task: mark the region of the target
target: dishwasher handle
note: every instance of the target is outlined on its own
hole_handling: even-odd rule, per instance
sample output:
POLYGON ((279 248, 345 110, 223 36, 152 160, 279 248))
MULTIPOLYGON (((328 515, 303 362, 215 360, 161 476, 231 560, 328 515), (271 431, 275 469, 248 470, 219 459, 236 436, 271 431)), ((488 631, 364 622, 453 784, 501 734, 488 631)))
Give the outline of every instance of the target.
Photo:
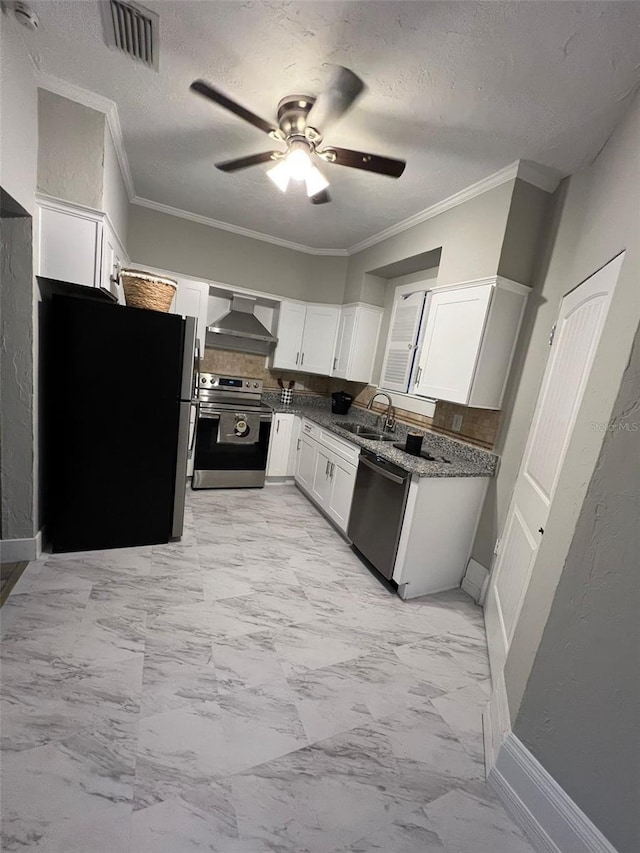
POLYGON ((405 484, 408 476, 402 477, 384 469, 383 467, 377 465, 362 455, 360 455, 359 463, 371 469, 381 476, 392 481, 393 482, 401 485, 405 484))

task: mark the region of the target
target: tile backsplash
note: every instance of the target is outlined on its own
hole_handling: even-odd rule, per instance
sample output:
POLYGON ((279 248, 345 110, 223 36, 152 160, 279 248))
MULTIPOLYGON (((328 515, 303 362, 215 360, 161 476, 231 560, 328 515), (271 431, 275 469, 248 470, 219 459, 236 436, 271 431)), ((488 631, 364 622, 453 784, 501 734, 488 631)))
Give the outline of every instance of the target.
MULTIPOLYGON (((282 379, 286 387, 290 380, 295 380, 294 394, 318 394, 327 396, 338 389, 354 395, 354 405, 365 407, 372 393, 376 390, 375 386, 348 382, 332 378, 283 370, 272 370, 267 367, 265 356, 210 348, 205 348, 201 361, 201 371, 262 379, 265 390, 278 389, 278 378, 282 379)), ((400 421, 421 428, 428 428, 490 449, 494 447, 500 420, 500 411, 471 408, 438 400, 433 418, 398 408, 397 416, 400 421), (460 415, 462 419, 460 431, 453 431, 453 420, 455 415, 460 415)), ((375 401, 373 411, 382 412, 386 409, 383 401, 375 401)))
POLYGON ((251 354, 212 348, 205 348, 200 364, 200 369, 204 372, 217 373, 250 378, 262 379, 265 390, 278 389, 278 378, 282 379, 286 386, 292 378, 295 382, 295 393, 307 393, 328 395, 331 379, 326 377, 280 370, 270 370, 266 365, 266 359, 264 355, 251 354))

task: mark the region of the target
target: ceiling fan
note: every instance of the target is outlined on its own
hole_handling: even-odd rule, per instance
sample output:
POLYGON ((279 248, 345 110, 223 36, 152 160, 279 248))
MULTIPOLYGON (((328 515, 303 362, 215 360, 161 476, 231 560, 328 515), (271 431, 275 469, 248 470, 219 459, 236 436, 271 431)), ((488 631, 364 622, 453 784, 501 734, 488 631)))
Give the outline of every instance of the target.
POLYGON ((226 96, 203 80, 196 80, 191 84, 190 89, 235 114, 286 146, 284 150, 272 150, 214 164, 222 171, 231 172, 275 160, 275 165, 266 173, 282 192, 286 192, 291 180, 304 182, 309 200, 316 205, 331 201, 327 188, 330 184, 314 163, 318 159, 325 162, 372 172, 396 178, 401 176, 406 165, 405 161, 332 146, 322 147, 323 135, 354 103, 364 90, 365 84, 353 71, 338 65, 328 88, 316 98, 308 95, 288 95, 279 102, 277 111, 278 125, 270 123, 226 96))

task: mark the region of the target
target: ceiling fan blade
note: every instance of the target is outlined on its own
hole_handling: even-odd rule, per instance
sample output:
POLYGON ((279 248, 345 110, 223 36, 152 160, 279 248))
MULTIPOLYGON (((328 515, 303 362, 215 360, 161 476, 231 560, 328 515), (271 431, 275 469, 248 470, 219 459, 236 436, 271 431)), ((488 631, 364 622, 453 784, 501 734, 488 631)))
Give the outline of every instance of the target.
POLYGON ((224 172, 234 172, 252 166, 256 165, 276 159, 279 152, 273 151, 268 151, 215 164, 216 168, 224 172))
POLYGON ((328 162, 343 166, 360 169, 385 175, 396 178, 401 177, 407 162, 377 155, 330 146, 331 147, 317 153, 328 162))
POLYGON ((219 91, 202 80, 196 80, 191 84, 190 89, 228 110, 268 134, 276 134, 279 132, 276 126, 268 122, 226 96, 219 91))
POLYGON ((306 123, 307 127, 320 134, 325 134, 328 128, 338 120, 349 109, 364 90, 365 84, 356 74, 347 68, 338 66, 328 88, 318 96, 307 117, 306 123))
POLYGON ((327 203, 331 201, 331 197, 326 189, 321 191, 315 195, 310 197, 311 203, 317 205, 327 203))

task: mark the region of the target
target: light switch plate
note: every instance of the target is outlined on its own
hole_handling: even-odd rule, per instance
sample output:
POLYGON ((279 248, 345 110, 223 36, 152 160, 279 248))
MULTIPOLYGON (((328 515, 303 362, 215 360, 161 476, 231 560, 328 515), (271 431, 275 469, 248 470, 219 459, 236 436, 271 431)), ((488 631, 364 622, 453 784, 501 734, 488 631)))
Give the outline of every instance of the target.
POLYGON ((459 432, 461 429, 463 421, 463 417, 460 413, 453 416, 452 423, 452 430, 459 432))

